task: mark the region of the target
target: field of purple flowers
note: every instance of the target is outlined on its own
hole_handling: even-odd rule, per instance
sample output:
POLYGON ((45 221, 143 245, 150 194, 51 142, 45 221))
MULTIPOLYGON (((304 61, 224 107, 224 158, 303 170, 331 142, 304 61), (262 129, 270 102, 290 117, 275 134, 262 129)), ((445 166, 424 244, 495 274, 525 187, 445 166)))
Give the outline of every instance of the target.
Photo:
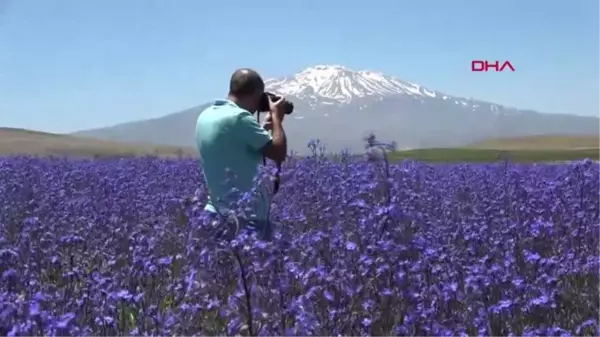
POLYGON ((88 160, 20 158, 0 158, 0 335, 447 335, 598 335, 599 295, 599 166, 591 161, 556 165, 520 165, 504 163, 484 165, 430 165, 408 161, 392 165, 377 162, 331 161, 317 157, 292 160, 283 167, 282 188, 273 201, 272 217, 277 224, 277 235, 272 243, 263 243, 244 233, 231 242, 218 242, 209 236, 202 210, 205 191, 195 160, 136 159, 88 160))

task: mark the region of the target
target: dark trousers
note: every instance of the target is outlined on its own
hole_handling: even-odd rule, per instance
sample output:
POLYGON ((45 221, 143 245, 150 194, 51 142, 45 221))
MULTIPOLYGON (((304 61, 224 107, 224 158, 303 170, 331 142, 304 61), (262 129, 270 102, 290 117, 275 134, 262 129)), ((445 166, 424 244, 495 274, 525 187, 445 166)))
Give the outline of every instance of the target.
POLYGON ((216 213, 208 213, 211 224, 214 229, 214 237, 218 240, 225 240, 229 241, 236 237, 241 231, 247 231, 251 233, 253 232, 257 233, 259 239, 267 241, 271 241, 273 237, 273 224, 269 221, 256 221, 240 219, 237 222, 229 220, 222 216, 216 213))

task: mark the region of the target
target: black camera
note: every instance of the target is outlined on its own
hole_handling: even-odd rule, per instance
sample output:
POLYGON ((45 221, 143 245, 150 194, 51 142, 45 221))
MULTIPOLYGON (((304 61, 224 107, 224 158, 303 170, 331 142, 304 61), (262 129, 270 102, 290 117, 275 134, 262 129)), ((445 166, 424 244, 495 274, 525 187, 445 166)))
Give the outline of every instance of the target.
MULTIPOLYGON (((269 92, 265 92, 262 96, 259 104, 259 108, 258 111, 261 112, 268 112, 270 104, 269 103, 269 99, 272 101, 276 101, 280 99, 281 97, 269 92)), ((293 103, 289 102, 290 101, 285 101, 283 106, 285 115, 289 115, 293 113, 294 107, 293 103)))

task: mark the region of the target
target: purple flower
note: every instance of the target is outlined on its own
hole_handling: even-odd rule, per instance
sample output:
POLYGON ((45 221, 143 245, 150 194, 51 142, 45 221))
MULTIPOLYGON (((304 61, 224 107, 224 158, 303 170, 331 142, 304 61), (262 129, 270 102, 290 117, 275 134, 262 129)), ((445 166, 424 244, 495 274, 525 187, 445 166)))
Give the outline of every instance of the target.
MULTIPOLYGON (((91 160, 23 157, 0 158, 0 278, 0 332, 6 335, 210 335, 237 334, 272 335, 557 335, 598 335, 598 301, 600 225, 599 165, 589 162, 553 165, 529 164, 426 164, 413 161, 390 163, 387 157, 368 162, 348 155, 333 161, 317 152, 309 158, 292 158, 283 165, 281 191, 274 197, 270 215, 276 229, 274 239, 267 243, 242 230, 225 241, 214 238, 224 224, 203 213, 207 192, 197 160, 145 158, 91 160)), ((248 192, 223 219, 244 219, 254 194, 248 192)), ((273 165, 260 170, 257 180, 269 178, 273 165)))

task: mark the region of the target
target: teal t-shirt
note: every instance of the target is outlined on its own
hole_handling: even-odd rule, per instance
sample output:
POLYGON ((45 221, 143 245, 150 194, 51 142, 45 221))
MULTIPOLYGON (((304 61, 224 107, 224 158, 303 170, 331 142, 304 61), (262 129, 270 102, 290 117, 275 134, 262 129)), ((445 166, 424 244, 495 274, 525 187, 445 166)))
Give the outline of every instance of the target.
MULTIPOLYGON (((254 179, 262 162, 261 149, 272 141, 271 135, 263 128, 259 124, 252 114, 228 100, 219 100, 199 114, 196 127, 196 140, 203 166, 204 176, 209 192, 209 199, 205 211, 226 213, 231 203, 238 201, 242 194, 239 194, 252 191, 254 179), (233 188, 238 189, 240 193, 232 193, 233 188)), ((254 198, 251 206, 253 214, 248 214, 249 217, 258 220, 268 220, 269 200, 264 194, 260 197, 254 198)))

